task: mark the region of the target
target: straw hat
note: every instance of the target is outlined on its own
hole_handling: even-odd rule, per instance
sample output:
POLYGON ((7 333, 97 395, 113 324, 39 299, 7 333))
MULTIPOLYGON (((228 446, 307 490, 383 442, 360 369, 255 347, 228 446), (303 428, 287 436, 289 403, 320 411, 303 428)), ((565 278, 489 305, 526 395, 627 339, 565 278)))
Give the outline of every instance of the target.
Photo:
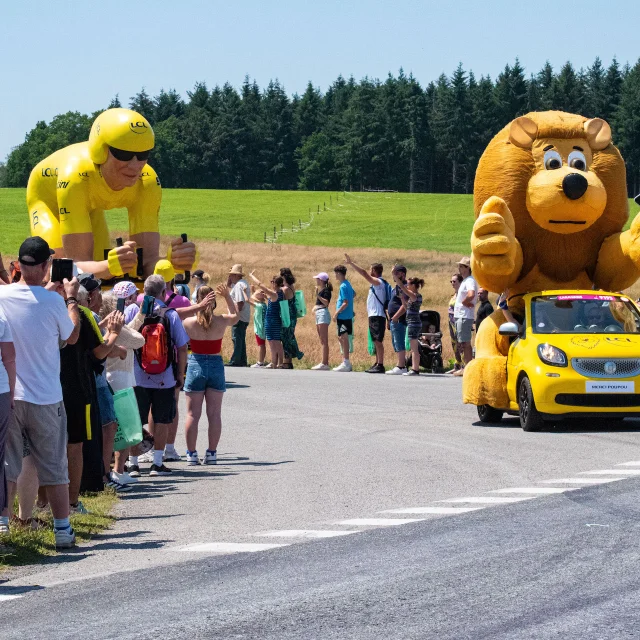
POLYGON ((243 276, 244 274, 243 275, 242 265, 240 264, 235 264, 229 272, 229 275, 236 275, 243 276))

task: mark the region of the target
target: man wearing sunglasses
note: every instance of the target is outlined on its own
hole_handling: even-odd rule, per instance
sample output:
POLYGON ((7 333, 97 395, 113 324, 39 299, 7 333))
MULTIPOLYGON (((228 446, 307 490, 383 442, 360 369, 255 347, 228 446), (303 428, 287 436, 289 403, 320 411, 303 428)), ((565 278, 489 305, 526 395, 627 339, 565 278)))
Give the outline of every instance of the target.
MULTIPOLYGON (((148 121, 138 113, 127 109, 116 108, 104 111, 94 120, 88 141, 63 148, 44 159, 31 172, 27 188, 27 199, 32 235, 42 236, 54 250, 56 256, 74 259, 81 271, 91 273, 104 280, 136 273, 137 263, 136 247, 143 248, 144 276, 152 274, 159 257, 160 241, 158 219, 161 200, 161 187, 159 179, 147 162, 154 145, 154 133, 148 121), (112 248, 104 211, 122 207, 128 210, 129 240, 120 247, 112 248)), ((192 270, 196 259, 196 246, 179 238, 171 242, 168 258, 177 272, 192 270)))

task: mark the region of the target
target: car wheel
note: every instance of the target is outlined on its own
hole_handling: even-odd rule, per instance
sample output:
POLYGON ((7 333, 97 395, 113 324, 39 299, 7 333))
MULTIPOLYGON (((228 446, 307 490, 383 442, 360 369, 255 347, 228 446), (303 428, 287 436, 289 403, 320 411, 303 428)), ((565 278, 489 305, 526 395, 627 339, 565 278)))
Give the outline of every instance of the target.
POLYGON ((477 410, 478 416, 481 422, 488 423, 498 423, 502 421, 504 411, 494 408, 487 404, 477 406, 477 410))
POLYGON ((544 426, 544 421, 541 415, 536 408, 530 381, 528 377, 524 376, 520 383, 518 393, 518 399, 520 423, 523 430, 529 432, 540 431, 544 426))

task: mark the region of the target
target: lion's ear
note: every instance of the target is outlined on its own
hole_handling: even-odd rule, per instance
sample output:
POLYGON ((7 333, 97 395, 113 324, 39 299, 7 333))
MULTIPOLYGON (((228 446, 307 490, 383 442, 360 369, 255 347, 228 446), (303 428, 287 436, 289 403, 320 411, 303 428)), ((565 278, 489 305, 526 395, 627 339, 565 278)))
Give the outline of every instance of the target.
POLYGON ((526 116, 522 116, 512 121, 509 133, 509 138, 512 144, 525 149, 531 149, 536 138, 538 130, 538 128, 535 122, 526 116))
POLYGON ((592 150, 603 150, 610 144, 612 135, 610 126, 605 120, 598 118, 594 118, 584 122, 584 128, 587 139, 592 150))

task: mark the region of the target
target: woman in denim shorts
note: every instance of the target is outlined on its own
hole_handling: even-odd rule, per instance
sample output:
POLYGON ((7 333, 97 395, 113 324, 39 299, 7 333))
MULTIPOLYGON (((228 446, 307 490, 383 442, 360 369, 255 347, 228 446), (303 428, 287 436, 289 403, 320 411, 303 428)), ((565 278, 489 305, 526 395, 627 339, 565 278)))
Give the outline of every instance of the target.
POLYGON ((329 280, 328 274, 324 272, 320 272, 314 278, 316 286, 316 303, 313 309, 316 321, 316 326, 322 349, 322 362, 313 367, 314 370, 329 370, 329 342, 328 329, 331 322, 331 315, 328 309, 329 304, 331 300, 333 287, 329 280))
MULTIPOLYGON (((223 361, 220 353, 224 334, 228 326, 236 324, 239 318, 236 306, 226 285, 220 284, 216 289, 217 296, 225 298, 228 308, 228 314, 215 315, 216 301, 211 305, 197 312, 195 316, 183 320, 183 326, 190 339, 191 352, 189 356, 184 390, 186 395, 187 415, 185 427, 187 447, 187 461, 190 466, 200 464, 196 446, 199 420, 201 416, 203 404, 206 399, 206 411, 209 423, 208 432, 208 447, 202 463, 207 464, 217 464, 217 446, 220 439, 222 426, 221 417, 221 404, 226 387, 223 361)), ((199 288, 196 295, 197 303, 201 302, 213 290, 205 285, 199 288)))

